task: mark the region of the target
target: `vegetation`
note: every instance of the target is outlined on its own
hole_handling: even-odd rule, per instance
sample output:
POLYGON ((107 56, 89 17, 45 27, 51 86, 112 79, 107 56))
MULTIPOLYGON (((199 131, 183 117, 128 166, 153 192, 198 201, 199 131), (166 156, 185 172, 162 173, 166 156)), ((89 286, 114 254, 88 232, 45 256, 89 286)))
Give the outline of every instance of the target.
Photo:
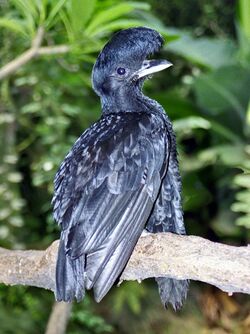
MULTIPOLYGON (((0 75, 3 67, 33 46, 35 40, 41 48, 27 63, 0 80, 0 210, 0 243, 2 247, 43 249, 58 237, 58 229, 52 218, 50 201, 52 196, 54 175, 61 161, 78 136, 100 116, 100 107, 98 98, 91 89, 91 70, 97 54, 113 32, 132 26, 145 25, 156 29, 162 33, 167 41, 160 57, 170 59, 175 65, 169 71, 160 73, 152 80, 146 82, 145 92, 160 102, 173 120, 179 146, 179 157, 183 181, 183 193, 185 216, 188 233, 201 235, 213 240, 236 244, 246 244, 250 234, 250 104, 250 9, 248 1, 216 0, 169 1, 69 0, 1 0, 0 5, 0 75)), ((250 306, 244 296, 229 299, 226 295, 208 287, 194 284, 185 308, 178 314, 162 310, 155 286, 151 281, 141 284, 130 282, 115 290, 97 307, 89 295, 83 303, 74 306, 69 326, 68 333, 113 333, 212 333, 208 326, 216 326, 219 333, 247 333, 249 322, 247 316, 250 306), (244 302, 244 307, 240 309, 239 304, 244 302)), ((45 291, 24 287, 1 287, 0 315, 1 333, 44 333, 54 295, 45 291)))

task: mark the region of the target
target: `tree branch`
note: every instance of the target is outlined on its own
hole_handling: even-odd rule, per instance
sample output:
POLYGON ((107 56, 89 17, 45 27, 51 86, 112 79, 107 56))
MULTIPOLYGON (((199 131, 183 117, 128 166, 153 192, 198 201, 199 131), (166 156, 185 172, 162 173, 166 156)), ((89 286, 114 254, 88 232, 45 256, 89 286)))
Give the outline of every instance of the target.
MULTIPOLYGON (((250 294, 250 247, 238 247, 220 244, 195 236, 182 236, 169 233, 149 234, 140 238, 130 259, 121 277, 121 280, 142 280, 150 277, 169 276, 179 279, 189 279, 201 281, 214 285, 230 294, 237 292, 246 293, 250 294)), ((20 284, 40 287, 54 291, 55 287, 55 267, 58 245, 58 241, 56 241, 44 251, 34 251, 36 250, 22 251, 8 250, 0 248, 0 282, 10 285, 20 284)))
POLYGON ((41 47, 37 50, 37 52, 36 56, 53 55, 57 54, 61 54, 68 53, 70 51, 70 47, 67 45, 56 45, 58 46, 41 47))
POLYGON ((32 45, 30 49, 26 51, 15 59, 11 61, 7 64, 0 68, 0 80, 1 80, 14 73, 20 68, 34 58, 39 56, 48 55, 61 54, 66 53, 70 51, 70 47, 66 45, 62 45, 46 47, 41 47, 42 42, 44 34, 44 29, 41 27, 39 27, 36 35, 34 39, 33 40, 32 45))
POLYGON ((60 302, 55 302, 52 309, 47 326, 45 334, 64 334, 66 331, 67 324, 69 319, 72 307, 72 303, 60 302))

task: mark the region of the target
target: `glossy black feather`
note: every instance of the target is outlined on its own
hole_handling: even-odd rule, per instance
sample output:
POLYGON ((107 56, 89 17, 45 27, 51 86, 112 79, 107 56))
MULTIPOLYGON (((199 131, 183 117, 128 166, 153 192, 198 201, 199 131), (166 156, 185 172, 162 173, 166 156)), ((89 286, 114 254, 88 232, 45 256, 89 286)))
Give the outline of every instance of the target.
MULTIPOLYGON (((55 191, 52 203, 54 216, 61 228, 61 236, 56 269, 56 300, 71 301, 75 298, 79 301, 85 296, 85 289, 93 288, 95 300, 100 301, 110 289, 122 272, 144 228, 153 233, 166 232, 185 234, 181 204, 181 185, 177 159, 175 137, 170 122, 161 106, 155 101, 143 95, 141 91, 145 78, 138 76, 138 71, 145 66, 143 62, 147 56, 159 50, 163 42, 162 37, 154 30, 143 27, 124 30, 116 34, 101 52, 93 69, 92 81, 95 91, 100 96, 102 108, 102 117, 81 135, 65 158, 56 175, 54 183, 55 191), (117 71, 118 67, 123 67, 125 71, 117 71)), ((171 303, 175 309, 181 306, 188 290, 188 281, 178 281, 171 278, 156 278, 163 304, 171 303)), ((158 62, 154 61, 150 64, 155 67, 158 62)))
MULTIPOLYGON (((169 232, 180 234, 186 234, 183 217, 181 201, 181 182, 178 165, 176 150, 176 143, 174 134, 171 125, 167 119, 168 129, 170 134, 171 150, 169 159, 168 170, 162 182, 161 190, 154 206, 154 209, 147 223, 146 228, 147 231, 152 233, 169 232)), ((189 284, 189 280, 178 280, 167 277, 157 277, 156 281, 158 285, 160 295, 163 305, 167 307, 170 302, 175 310, 179 309, 186 298, 189 284)))
MULTIPOLYGON (((86 288, 94 287, 96 299, 100 300, 111 287, 123 269, 143 229, 152 209, 160 187, 165 159, 168 149, 168 143, 164 123, 162 119, 153 114, 135 113, 133 114, 120 114, 104 116, 81 136, 65 159, 58 172, 55 181, 55 193, 53 201, 55 218, 61 226, 62 230, 61 244, 59 255, 64 250, 66 257, 64 268, 71 281, 68 289, 72 291, 57 295, 57 300, 73 300, 75 285, 71 283, 74 278, 74 271, 82 272, 82 281, 86 280, 86 288), (85 270, 74 268, 74 261, 81 258, 85 270), (113 258, 118 259, 112 264, 113 258), (68 264, 73 262, 73 268, 68 264)), ((59 280, 62 275, 61 262, 58 260, 57 275, 58 286, 64 286, 65 282, 59 280)))

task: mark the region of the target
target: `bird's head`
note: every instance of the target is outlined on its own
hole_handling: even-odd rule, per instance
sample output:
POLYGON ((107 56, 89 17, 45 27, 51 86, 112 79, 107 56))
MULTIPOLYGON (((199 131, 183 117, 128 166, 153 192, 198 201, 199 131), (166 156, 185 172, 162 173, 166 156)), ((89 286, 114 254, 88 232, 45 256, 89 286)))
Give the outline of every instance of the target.
POLYGON ((144 27, 137 27, 119 31, 119 32, 114 35, 108 43, 104 47, 100 53, 94 66, 92 74, 92 81, 95 92, 105 101, 112 103, 120 104, 124 102, 123 99, 129 94, 139 89, 140 90, 143 82, 147 76, 167 68, 173 64, 165 60, 151 60, 147 58, 159 50, 163 43, 163 38, 158 32, 152 29, 144 27))

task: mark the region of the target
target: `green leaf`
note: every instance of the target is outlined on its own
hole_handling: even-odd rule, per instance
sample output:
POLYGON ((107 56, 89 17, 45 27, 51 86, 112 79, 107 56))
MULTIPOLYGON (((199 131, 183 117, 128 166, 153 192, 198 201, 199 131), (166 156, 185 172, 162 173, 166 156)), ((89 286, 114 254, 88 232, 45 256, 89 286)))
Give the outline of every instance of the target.
POLYGON ((198 103, 202 108, 209 109, 210 113, 215 115, 223 112, 227 110, 234 110, 243 122, 245 119, 245 111, 248 103, 249 93, 244 87, 250 87, 250 73, 246 69, 239 66, 226 66, 228 67, 223 67, 211 73, 200 75, 194 82, 194 88, 198 103))
POLYGON ((237 212, 244 212, 250 214, 250 207, 249 203, 239 202, 233 203, 231 207, 232 211, 237 212))
POLYGON ((246 214, 248 215, 245 215, 236 219, 236 224, 239 226, 244 226, 246 228, 250 229, 250 214, 246 214))
POLYGON ((164 108, 167 112, 170 118, 173 119, 181 119, 186 118, 190 116, 194 116, 199 114, 199 111, 197 107, 183 94, 182 93, 182 87, 178 86, 177 87, 171 90, 165 91, 158 91, 152 94, 152 98, 159 102, 164 108))
POLYGON ((250 204, 250 191, 248 190, 245 190, 237 192, 236 196, 235 197, 238 201, 248 203, 250 204))
POLYGON ((240 23, 241 27, 248 39, 250 39, 250 1, 248 0, 239 0, 239 15, 240 23))
POLYGON ((219 236, 224 236, 222 237, 229 236, 234 237, 241 236, 241 229, 236 226, 235 223, 235 213, 233 213, 227 209, 220 209, 220 210, 217 216, 212 220, 211 225, 210 225, 213 229, 219 236))
POLYGON ((94 31, 90 36, 93 37, 97 35, 102 36, 103 36, 110 33, 110 32, 122 29, 126 29, 126 28, 139 26, 144 24, 144 22, 139 20, 127 19, 119 19, 104 25, 103 25, 96 29, 94 31))
POLYGON ((209 120, 211 124, 211 130, 215 133, 219 134, 222 137, 230 142, 237 143, 241 143, 242 141, 240 137, 236 133, 232 131, 227 127, 216 121, 209 119, 209 120))
POLYGON ((247 160, 243 161, 241 168, 243 172, 248 173, 250 173, 250 159, 248 158, 247 160))
POLYGON ((26 104, 19 110, 24 114, 26 114, 39 113, 41 106, 42 105, 38 102, 32 102, 27 104, 26 104))
POLYGON ((202 163, 212 164, 218 161, 224 165, 232 167, 240 167, 246 157, 245 151, 244 149, 244 145, 219 145, 202 151, 198 154, 198 160, 204 162, 202 163))
POLYGON ((67 0, 59 0, 55 2, 55 6, 51 9, 50 13, 46 21, 46 24, 47 28, 51 28, 51 26, 53 26, 55 18, 60 12, 62 9, 64 5, 67 0))
POLYGON ((196 210, 199 208, 203 207, 212 200, 212 196, 211 195, 201 181, 196 173, 191 168, 190 173, 189 173, 183 177, 183 188, 184 210, 191 211, 191 212, 196 210))
POLYGON ((12 1, 17 8, 22 12, 23 16, 27 16, 28 14, 33 16, 34 17, 38 16, 36 15, 38 14, 36 5, 34 1, 30 0, 12 0, 12 1))
POLYGON ((86 34, 94 34, 96 29, 100 29, 100 26, 104 25, 104 24, 112 21, 131 12, 136 9, 146 9, 151 7, 149 6, 145 6, 145 4, 129 2, 125 3, 122 3, 101 11, 95 15, 95 16, 86 29, 86 34))
MULTIPOLYGON (((194 155, 190 156, 183 154, 185 153, 180 152, 179 156, 180 164, 180 169, 185 172, 189 173, 200 170, 201 169, 205 167, 209 164, 207 161, 202 161, 197 158, 198 157, 194 155)), ((190 188, 190 191, 192 191, 192 188, 190 188)), ((189 196, 188 193, 187 196, 189 196)))
POLYGON ((26 26, 31 34, 34 35, 35 33, 35 22, 37 18, 38 13, 34 4, 32 0, 12 0, 12 1, 14 5, 25 19, 27 20, 27 22, 26 26))
POLYGON ((66 12, 67 11, 61 10, 59 14, 60 14, 61 19, 65 27, 68 37, 68 38, 71 43, 73 43, 74 39, 74 33, 73 28, 71 24, 70 20, 66 12))
POLYGON ((171 42, 169 41, 177 40, 179 37, 178 33, 176 29, 170 28, 165 26, 160 19, 153 15, 151 11, 147 10, 149 9, 147 7, 146 11, 141 11, 140 13, 140 17, 142 21, 143 19, 143 25, 145 25, 151 28, 156 30, 163 35, 163 36, 166 40, 166 42, 171 42))
POLYGON ((246 188, 250 188, 250 174, 239 174, 241 175, 237 175, 234 179, 234 183, 239 186, 246 188))
POLYGON ((166 48, 166 50, 171 51, 187 59, 193 63, 212 69, 231 64, 235 62, 237 48, 235 44, 232 40, 225 39, 209 38, 195 38, 189 33, 185 31, 177 29, 173 29, 172 32, 179 36, 179 39, 169 44, 166 48))
POLYGON ((27 33, 25 29, 25 25, 23 21, 17 19, 5 18, 0 18, 0 27, 8 29, 16 33, 19 33, 23 35, 27 36, 27 33))
POLYGON ((73 28, 76 33, 82 30, 90 18, 94 10, 96 1, 90 0, 80 0, 82 1, 76 0, 71 0, 70 7, 68 11, 72 25, 73 28))
POLYGON ((44 21, 45 21, 47 12, 47 8, 48 0, 36 0, 36 3, 38 10, 40 18, 40 20, 39 25, 43 25, 44 21))
POLYGON ((246 112, 246 121, 245 128, 245 132, 248 137, 250 137, 250 100, 249 100, 246 112))
POLYGON ((204 118, 197 116, 192 116, 188 117, 180 119, 174 121, 174 130, 182 135, 185 134, 185 135, 188 134, 192 133, 194 129, 202 129, 207 130, 211 128, 211 125, 209 121, 204 118))

